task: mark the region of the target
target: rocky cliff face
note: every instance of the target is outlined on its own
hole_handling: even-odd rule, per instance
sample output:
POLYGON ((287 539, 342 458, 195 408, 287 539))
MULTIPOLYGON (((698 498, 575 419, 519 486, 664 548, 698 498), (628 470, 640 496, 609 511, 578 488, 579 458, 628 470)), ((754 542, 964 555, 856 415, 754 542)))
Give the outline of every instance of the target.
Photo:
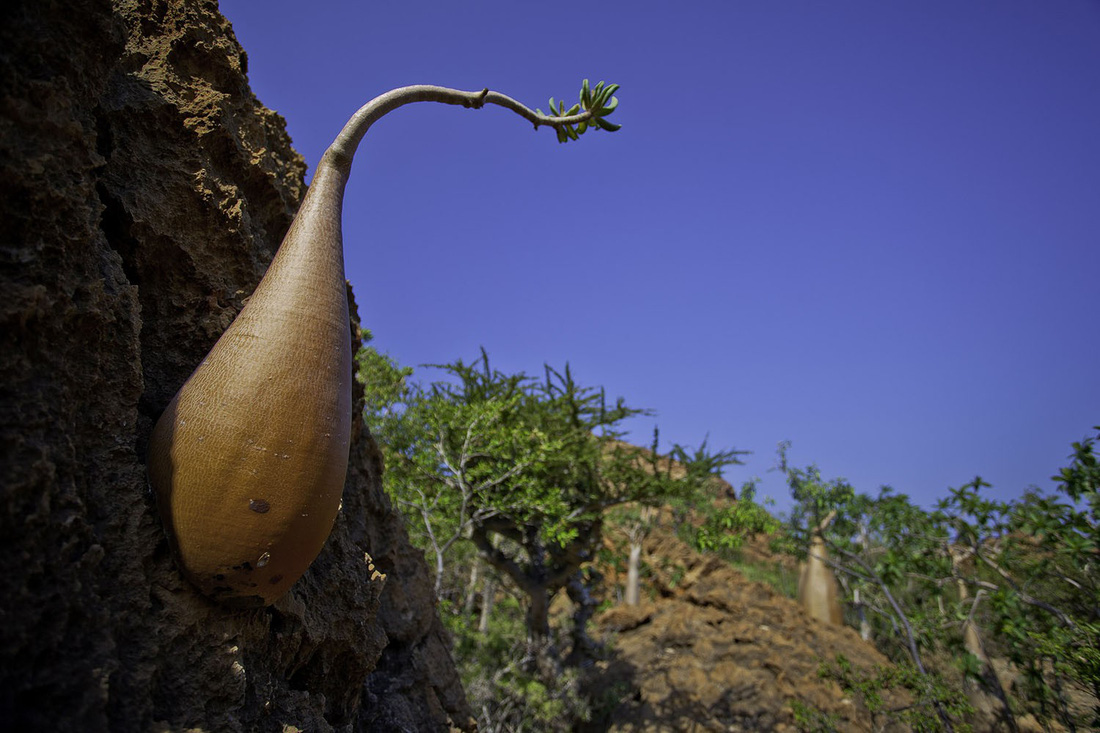
MULTIPOLYGON (((433 730, 468 721, 465 699, 434 607, 426 568, 380 488, 380 456, 369 434, 356 422, 341 514, 323 553, 289 595, 269 609, 236 613, 211 604, 180 577, 169 555, 143 468, 147 437, 158 414, 242 306, 266 269, 304 193, 304 162, 292 149, 281 118, 258 103, 247 85, 247 58, 213 0, 86 0, 75 3, 22 0, 0 9, 0 475, 0 719, 20 730, 433 730)), ((359 336, 354 306, 349 327, 359 336)))

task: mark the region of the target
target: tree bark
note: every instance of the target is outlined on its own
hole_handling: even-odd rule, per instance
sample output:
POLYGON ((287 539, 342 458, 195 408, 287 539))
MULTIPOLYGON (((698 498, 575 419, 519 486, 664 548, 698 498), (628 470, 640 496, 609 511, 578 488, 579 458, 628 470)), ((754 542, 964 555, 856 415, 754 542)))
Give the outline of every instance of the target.
POLYGON ((832 570, 826 563, 827 553, 824 539, 816 533, 811 542, 809 553, 801 569, 798 587, 798 601, 811 617, 829 624, 842 625, 843 618, 838 599, 837 582, 832 570))
POLYGON ((476 599, 478 581, 480 569, 480 559, 476 557, 475 558, 471 568, 469 581, 467 585, 465 598, 463 608, 463 615, 468 618, 472 613, 476 599))
POLYGON ((626 606, 637 606, 640 600, 639 575, 640 557, 642 548, 640 543, 632 542, 630 548, 625 599, 626 606))
POLYGON ((578 570, 570 579, 566 587, 568 595, 575 607, 573 615, 572 642, 572 648, 566 662, 573 666, 588 666, 593 659, 598 648, 598 644, 587 634, 587 624, 594 612, 597 604, 586 584, 583 571, 578 570))
POLYGON ((437 602, 441 600, 444 568, 444 553, 439 547, 435 547, 435 568, 436 574, 433 589, 435 597, 437 602))
POLYGON ((861 599, 860 591, 857 587, 854 591, 854 603, 857 609, 860 621, 860 635, 862 640, 867 641, 871 641, 871 626, 867 618, 865 605, 861 599))
MULTIPOLYGON (((1019 729, 1008 702, 1005 690, 988 656, 972 618, 968 616, 964 623, 963 634, 963 647, 978 659, 981 665, 981 677, 987 689, 975 684, 973 680, 965 680, 965 687, 969 700, 975 709, 995 718, 1014 733, 1019 729), (989 698, 996 698, 996 703, 989 698)), ((968 586, 961 580, 957 580, 957 585, 960 602, 969 599, 968 586)))
POLYGON ((528 607, 526 613, 527 635, 529 646, 545 646, 549 639, 550 634, 549 623, 549 611, 550 595, 545 587, 532 590, 528 595, 528 607))
POLYGON ((495 598, 495 583, 492 576, 486 576, 483 583, 481 609, 478 628, 479 634, 484 635, 488 632, 489 623, 495 598))

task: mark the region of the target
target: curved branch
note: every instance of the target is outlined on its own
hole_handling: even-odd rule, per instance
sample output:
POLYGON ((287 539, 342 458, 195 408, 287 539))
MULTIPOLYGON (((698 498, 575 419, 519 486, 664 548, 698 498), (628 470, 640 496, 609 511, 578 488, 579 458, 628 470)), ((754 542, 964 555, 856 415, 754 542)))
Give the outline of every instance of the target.
POLYGON ((434 85, 413 85, 394 89, 376 97, 363 106, 354 114, 328 149, 322 159, 346 173, 350 170, 351 161, 360 142, 370 127, 389 112, 407 104, 419 102, 432 102, 462 106, 466 108, 479 109, 486 104, 493 104, 512 111, 530 122, 537 128, 544 125, 559 129, 565 126, 587 121, 593 118, 592 110, 585 110, 575 115, 559 117, 540 114, 508 96, 486 89, 479 91, 465 91, 434 85))

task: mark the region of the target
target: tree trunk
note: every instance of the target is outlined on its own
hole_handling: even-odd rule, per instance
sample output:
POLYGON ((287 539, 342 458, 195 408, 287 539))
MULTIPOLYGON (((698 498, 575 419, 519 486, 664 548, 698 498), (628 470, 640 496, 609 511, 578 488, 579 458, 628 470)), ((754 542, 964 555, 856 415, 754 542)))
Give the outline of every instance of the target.
POLYGON ((485 577, 483 584, 481 608, 478 629, 479 634, 485 635, 488 631, 490 618, 493 606, 495 595, 495 583, 493 577, 490 575, 485 577))
POLYGON ((865 605, 861 599, 860 591, 857 587, 854 591, 854 603, 858 611, 860 622, 860 635, 862 640, 867 641, 871 641, 871 627, 867 617, 865 605))
POLYGON ((594 612, 597 604, 585 583, 584 571, 578 570, 570 579, 567 585, 567 593, 574 605, 572 636, 572 648, 566 660, 567 664, 580 667, 589 665, 594 658, 598 645, 587 633, 587 624, 594 612))
POLYGON ((472 613, 476 599, 477 591, 477 586, 481 562, 476 556, 471 568, 469 581, 466 589, 466 593, 463 608, 463 615, 468 618, 472 613))
MULTIPOLYGON (((861 638, 865 641, 872 641, 872 629, 866 613, 866 606, 857 594, 856 599, 858 603, 860 622, 860 632, 861 638)), ((865 520, 861 520, 859 527, 860 544, 865 554, 869 551, 870 545, 869 531, 865 520)))
POLYGON ((631 543, 629 558, 625 602, 629 606, 634 606, 638 605, 640 599, 639 582, 639 570, 641 550, 642 548, 640 543, 631 543))
MULTIPOLYGON (((215 2, 189 0, 58 2, 14 0, 0 9, 0 344, 0 599, 3 621, 0 642, 0 729, 18 731, 443 730, 466 723, 471 714, 433 598, 430 564, 411 542, 381 482, 382 454, 362 423, 363 389, 354 386, 352 442, 340 468, 343 507, 316 562, 275 608, 243 613, 209 601, 179 574, 148 484, 146 449, 155 420, 254 290, 300 203, 306 162, 291 147, 282 117, 261 105, 248 85, 245 51, 215 2)), ((242 513, 273 520, 277 504, 266 494, 242 513)), ((346 334, 360 331, 354 300, 343 313, 346 334)), ((273 396, 262 389, 254 407, 266 413, 273 396)))
MULTIPOLYGON (((964 687, 971 705, 983 715, 995 719, 1013 733, 1019 729, 1009 706, 1004 688, 985 650, 977 629, 969 615, 964 623, 963 634, 963 644, 966 651, 977 657, 981 665, 981 677, 985 687, 980 686, 970 679, 965 680, 964 687)), ((963 580, 958 580, 957 585, 960 602, 969 599, 969 591, 963 580)))
POLYGON ((436 546, 435 551, 436 560, 435 565, 436 572, 433 591, 437 602, 441 600, 444 565, 444 557, 442 551, 436 546))
POLYGON ((549 621, 549 610, 551 594, 545 585, 528 591, 528 606, 526 615, 527 635, 526 651, 521 666, 526 672, 537 675, 547 683, 561 674, 562 666, 558 650, 551 640, 549 621))
POLYGON ((824 539, 819 535, 815 535, 812 539, 807 559, 802 565, 798 587, 798 601, 812 618, 834 625, 842 625, 843 618, 838 599, 837 582, 832 570, 825 561, 828 556, 824 539))
POLYGON ((544 586, 528 593, 528 606, 526 614, 527 636, 529 645, 536 646, 544 646, 550 637, 549 620, 549 610, 550 596, 548 591, 544 586))

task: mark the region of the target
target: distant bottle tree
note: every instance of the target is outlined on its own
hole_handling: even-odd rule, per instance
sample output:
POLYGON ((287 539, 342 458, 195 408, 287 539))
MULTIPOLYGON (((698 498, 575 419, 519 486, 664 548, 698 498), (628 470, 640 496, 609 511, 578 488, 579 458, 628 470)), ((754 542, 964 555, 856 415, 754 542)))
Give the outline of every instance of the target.
MULTIPOLYGON (((1016 500, 993 499, 981 477, 947 493, 930 511, 885 486, 874 496, 858 494, 843 480, 824 481, 815 467, 796 469, 787 462, 785 445, 780 450, 779 468, 784 471, 795 502, 778 544, 795 554, 812 552, 815 539, 827 546, 827 561, 841 581, 852 609, 866 613, 878 646, 897 661, 908 661, 915 673, 905 678, 920 703, 934 711, 938 730, 954 730, 973 708, 1006 730, 1016 730, 1018 715, 1032 714, 1045 724, 1056 723, 1069 730, 1100 729, 1100 463, 1095 453, 1100 433, 1074 444, 1069 464, 1055 476, 1053 493, 1031 488, 1016 500), (1013 663, 1007 680, 993 667, 995 657, 1013 663), (947 678, 964 680, 962 691, 943 684, 947 678), (965 692, 970 706, 961 703, 957 692, 965 692), (954 669, 942 666, 943 659, 954 659, 954 669)), ((838 666, 829 673, 854 684, 838 666)))

